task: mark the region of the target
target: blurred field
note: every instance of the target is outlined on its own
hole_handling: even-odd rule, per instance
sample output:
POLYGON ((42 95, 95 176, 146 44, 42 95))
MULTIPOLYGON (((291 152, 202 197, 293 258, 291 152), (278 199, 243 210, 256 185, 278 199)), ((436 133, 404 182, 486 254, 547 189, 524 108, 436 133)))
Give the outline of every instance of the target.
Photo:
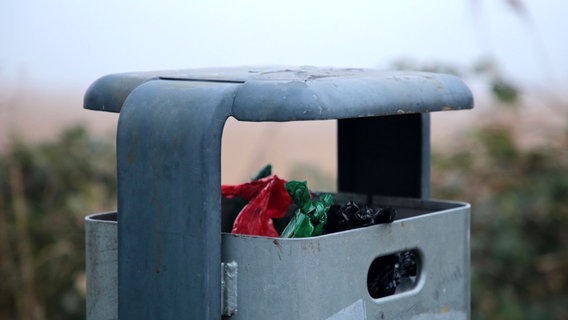
POLYGON ((83 92, 77 91, 60 91, 38 87, 0 83, 0 151, 5 150, 12 136, 18 136, 29 141, 39 141, 54 138, 64 127, 80 123, 84 124, 95 133, 99 134, 112 133, 116 125, 118 116, 110 113, 99 113, 91 112, 82 109, 83 92))

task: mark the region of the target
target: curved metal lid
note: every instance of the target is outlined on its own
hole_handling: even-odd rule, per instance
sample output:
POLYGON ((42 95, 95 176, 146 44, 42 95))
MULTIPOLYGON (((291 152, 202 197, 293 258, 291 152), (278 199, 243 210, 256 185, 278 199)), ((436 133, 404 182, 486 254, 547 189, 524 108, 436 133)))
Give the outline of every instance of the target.
POLYGON ((113 112, 119 112, 128 95, 137 87, 148 81, 183 81, 185 85, 192 84, 199 86, 207 85, 216 86, 231 85, 240 87, 235 91, 231 115, 240 120, 249 121, 280 121, 337 119, 452 110, 473 109, 473 99, 471 91, 459 78, 451 75, 417 72, 390 72, 368 69, 348 69, 304 67, 245 67, 128 73, 107 75, 99 79, 90 86, 84 97, 84 108, 88 109, 113 112))

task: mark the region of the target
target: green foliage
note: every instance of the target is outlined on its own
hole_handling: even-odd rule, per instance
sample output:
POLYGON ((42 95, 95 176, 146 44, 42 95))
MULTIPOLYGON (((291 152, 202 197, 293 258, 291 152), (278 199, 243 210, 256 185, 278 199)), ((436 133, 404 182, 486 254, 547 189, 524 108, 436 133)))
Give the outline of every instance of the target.
POLYGON ((568 149, 567 136, 558 136, 559 145, 527 149, 521 149, 513 138, 512 128, 508 123, 478 128, 465 148, 455 154, 447 155, 435 154, 433 162, 433 197, 464 200, 472 202, 472 319, 568 319, 568 308, 565 303, 568 299, 568 232, 568 149))
POLYGON ((114 144, 91 138, 83 127, 73 127, 63 132, 57 141, 35 145, 15 140, 11 149, 0 157, 0 268, 3 278, 0 288, 0 319, 85 319, 84 269, 84 216, 89 213, 114 206, 116 196, 114 144))
POLYGON ((518 100, 518 90, 510 83, 499 78, 495 79, 492 79, 491 88, 493 94, 497 99, 503 103, 510 105, 514 103, 518 100))

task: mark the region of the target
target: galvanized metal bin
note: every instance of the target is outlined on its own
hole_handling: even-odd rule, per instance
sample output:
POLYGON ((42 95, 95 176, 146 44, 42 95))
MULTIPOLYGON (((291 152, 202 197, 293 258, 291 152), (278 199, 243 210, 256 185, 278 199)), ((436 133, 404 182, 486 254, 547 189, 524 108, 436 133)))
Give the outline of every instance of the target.
MULTIPOLYGON (((462 319, 468 319, 470 311, 469 282, 469 243, 470 207, 466 203, 417 199, 373 197, 373 206, 391 206, 397 209, 400 217, 391 224, 378 225, 311 238, 291 239, 245 236, 222 233, 222 260, 226 268, 222 274, 224 315, 230 319, 462 319), (413 248, 419 252, 419 271, 415 282, 409 290, 379 299, 372 298, 367 287, 367 277, 372 263, 378 257, 413 248)), ((116 213, 87 216, 87 242, 88 320, 117 319, 117 228, 116 213)), ((362 200, 362 196, 341 194, 335 198, 362 200)))
POLYGON ((460 319, 469 316, 469 208, 468 204, 423 200, 430 198, 430 112, 472 109, 472 93, 461 80, 451 75, 415 72, 385 72, 380 70, 301 67, 252 67, 163 71, 107 75, 94 82, 85 94, 85 109, 120 113, 117 132, 118 224, 107 220, 108 216, 92 216, 87 219, 88 289, 88 319, 109 319, 117 314, 124 319, 218 319, 222 314, 237 319, 460 319), (371 201, 378 205, 395 204, 404 216, 390 225, 372 227, 307 239, 280 239, 222 235, 221 202, 221 140, 225 123, 230 116, 242 122, 337 120, 337 189, 341 192, 381 195, 389 198, 376 198, 371 201), (364 280, 375 257, 414 248, 420 257, 420 272, 415 286, 409 291, 379 299, 371 299, 364 280))

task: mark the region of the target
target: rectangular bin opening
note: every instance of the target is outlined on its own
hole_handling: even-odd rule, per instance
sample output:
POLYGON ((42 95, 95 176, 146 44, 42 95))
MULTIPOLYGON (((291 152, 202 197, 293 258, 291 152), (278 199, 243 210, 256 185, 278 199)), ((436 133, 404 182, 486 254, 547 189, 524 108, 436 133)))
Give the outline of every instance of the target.
POLYGON ((419 280, 421 263, 420 252, 416 249, 412 249, 397 252, 375 258, 371 264, 367 276, 367 286, 370 296, 375 299, 383 298, 411 290, 415 288, 419 280))

